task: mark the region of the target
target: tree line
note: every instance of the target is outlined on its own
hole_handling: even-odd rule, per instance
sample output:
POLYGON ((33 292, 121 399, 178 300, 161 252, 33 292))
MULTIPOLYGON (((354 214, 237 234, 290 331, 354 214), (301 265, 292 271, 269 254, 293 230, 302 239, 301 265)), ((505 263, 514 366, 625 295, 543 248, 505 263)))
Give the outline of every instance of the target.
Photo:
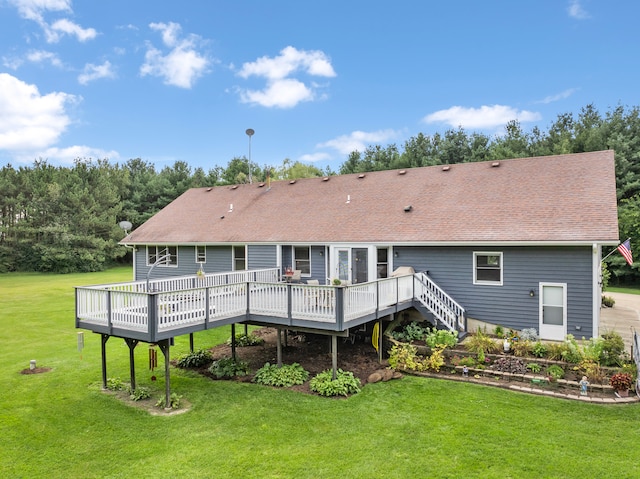
MULTIPOLYGON (((244 183, 250 179, 260 181, 332 175, 524 157, 564 154, 613 149, 615 153, 620 235, 622 240, 631 237, 633 251, 640 251, 640 107, 626 108, 619 105, 602 114, 592 105, 587 105, 576 115, 569 113, 560 114, 546 131, 537 126, 526 132, 517 121, 508 122, 502 135, 491 136, 458 128, 429 136, 422 133, 408 139, 399 148, 396 144, 368 146, 363 152, 352 151, 336 172, 285 159, 279 166, 250 164, 245 157, 233 157, 225 167, 217 166, 205 172, 202 168, 193 169, 185 162, 179 161, 158 171, 152 164, 139 158, 132 159, 121 165, 104 160, 76 160, 72 166, 53 166, 42 160, 35 161, 32 166, 15 168, 8 164, 0 170, 0 272, 17 271, 71 272, 100 270, 122 260, 128 250, 117 243, 124 235, 117 223, 127 220, 137 227, 189 188, 244 183)), ((636 264, 630 268, 619 255, 612 255, 607 261, 613 282, 640 283, 640 270, 636 264)))

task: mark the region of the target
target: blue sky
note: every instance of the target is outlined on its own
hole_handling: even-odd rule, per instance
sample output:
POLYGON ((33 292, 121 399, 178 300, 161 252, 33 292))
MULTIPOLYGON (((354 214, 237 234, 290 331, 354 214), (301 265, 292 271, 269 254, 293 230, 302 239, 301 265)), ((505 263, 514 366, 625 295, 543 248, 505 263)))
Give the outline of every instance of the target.
POLYGON ((369 145, 398 145, 421 132, 429 135, 459 126, 491 135, 501 134, 507 121, 518 119, 526 131, 536 125, 546 130, 559 114, 578 111, 591 102, 603 113, 615 106, 640 106, 640 39, 638 32, 640 1, 573 0, 321 1, 235 0, 137 1, 0 0, 0 165, 27 166, 40 157, 55 165, 71 164, 75 158, 105 158, 122 164, 131 158, 141 158, 161 168, 180 160, 205 170, 249 154, 248 127, 256 131, 251 140, 251 160, 259 165, 281 165, 284 159, 337 169, 354 149, 362 151, 369 145))

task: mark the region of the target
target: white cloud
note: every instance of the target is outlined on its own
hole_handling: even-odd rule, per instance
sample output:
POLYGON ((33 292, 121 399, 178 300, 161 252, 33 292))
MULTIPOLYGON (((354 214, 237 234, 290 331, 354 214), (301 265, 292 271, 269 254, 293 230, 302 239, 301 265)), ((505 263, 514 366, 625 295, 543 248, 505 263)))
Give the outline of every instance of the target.
POLYGON ((84 68, 83 73, 78 76, 78 82, 83 85, 85 85, 92 81, 103 78, 115 78, 115 72, 113 71, 111 63, 109 61, 105 61, 103 64, 99 65, 90 64, 86 64, 84 68))
POLYGON ((569 97, 579 89, 572 88, 563 91, 555 95, 550 95, 541 100, 537 101, 536 103, 546 104, 558 101, 569 97))
POLYGON ((322 152, 318 152, 318 153, 309 154, 305 154, 300 157, 299 160, 303 162, 309 162, 311 163, 321 161, 327 161, 332 159, 331 155, 327 153, 322 152))
POLYGON ((63 12, 71 12, 71 0, 8 0, 10 4, 17 8, 20 14, 23 18, 35 21, 39 23, 43 23, 43 13, 48 11, 63 12))
POLYGON ((117 161, 120 155, 115 150, 105 150, 82 145, 76 145, 64 148, 51 147, 39 152, 33 156, 29 156, 21 155, 19 159, 22 162, 31 162, 38 158, 44 159, 51 163, 72 164, 77 159, 107 159, 113 161, 117 161))
POLYGON ((171 49, 165 56, 161 50, 150 45, 145 55, 145 62, 140 69, 141 76, 149 75, 163 78, 164 84, 187 88, 191 88, 197 79, 205 73, 211 62, 207 57, 199 53, 196 49, 196 45, 202 41, 198 35, 191 35, 183 40, 178 37, 181 29, 179 24, 171 23, 167 24, 161 23, 151 23, 150 29, 162 32, 163 43, 171 49))
POLYGON ((23 57, 17 57, 11 58, 3 57, 3 65, 9 69, 16 70, 23 65, 26 61, 38 64, 47 62, 56 67, 63 68, 63 64, 58 55, 52 52, 44 50, 31 50, 23 57))
POLYGON ((348 154, 354 151, 364 152, 369 145, 377 143, 383 143, 398 137, 399 133, 391 129, 372 132, 355 131, 347 135, 343 135, 323 143, 317 145, 318 148, 331 148, 336 150, 342 154, 348 154))
POLYGON ((567 11, 570 17, 580 20, 586 19, 590 18, 590 14, 585 10, 581 4, 580 0, 570 0, 569 5, 567 11))
POLYGON ((51 24, 47 23, 44 17, 47 12, 57 12, 72 13, 71 0, 8 0, 10 4, 17 8, 19 13, 23 18, 34 21, 39 24, 45 33, 46 39, 48 43, 57 43, 63 35, 75 36, 79 41, 84 42, 92 39, 97 36, 97 31, 92 28, 83 28, 70 20, 65 18, 57 20, 51 24))
POLYGON ((77 102, 80 98, 61 92, 57 92, 41 95, 36 86, 28 84, 6 73, 0 73, 0 120, 0 149, 12 151, 34 151, 49 147, 55 143, 70 123, 70 119, 65 111, 65 106, 69 103, 77 102))
POLYGON ((304 101, 310 101, 325 97, 318 92, 322 85, 312 82, 307 84, 298 78, 290 78, 297 74, 329 78, 335 77, 336 75, 329 58, 324 52, 316 50, 312 51, 298 50, 292 46, 288 46, 280 51, 280 55, 272 58, 264 56, 253 62, 244 63, 237 75, 245 79, 254 76, 266 79, 267 85, 261 90, 247 90, 239 89, 240 97, 242 102, 256 104, 267 107, 291 108, 304 101))
POLYGON ((494 105, 488 106, 484 105, 479 108, 467 108, 459 106, 454 106, 448 109, 437 111, 424 117, 423 121, 427 123, 444 123, 454 127, 489 129, 504 125, 510 121, 515 120, 523 122, 539 121, 542 117, 538 112, 534 112, 523 110, 518 110, 512 107, 503 105, 494 105))
POLYGON ((61 19, 56 21, 51 25, 45 28, 45 33, 47 37, 47 41, 50 43, 55 43, 59 41, 62 35, 74 36, 81 42, 93 39, 97 36, 97 31, 91 27, 86 29, 67 19, 61 19))

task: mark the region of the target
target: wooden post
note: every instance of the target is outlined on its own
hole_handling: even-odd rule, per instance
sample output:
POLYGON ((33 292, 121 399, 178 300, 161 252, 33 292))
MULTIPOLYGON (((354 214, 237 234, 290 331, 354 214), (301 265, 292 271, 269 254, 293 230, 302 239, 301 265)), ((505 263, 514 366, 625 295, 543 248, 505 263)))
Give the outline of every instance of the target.
POLYGON ((101 345, 102 367, 102 388, 106 390, 107 388, 107 380, 106 357, 106 343, 110 336, 105 334, 101 334, 101 345))
POLYGON ((129 348, 130 374, 130 382, 131 390, 134 391, 136 390, 135 367, 134 351, 139 341, 134 339, 128 338, 124 338, 126 343, 129 348))
POLYGON ((335 380, 337 376, 337 336, 338 335, 334 334, 331 336, 332 362, 332 380, 335 380))
POLYGON ((189 334, 190 352, 193 353, 194 351, 194 338, 193 333, 191 333, 189 334))
POLYGON ((279 328, 278 327, 276 331, 277 335, 277 366, 280 367, 282 366, 282 346, 281 331, 283 331, 279 328))
POLYGON ((236 338, 235 327, 235 323, 231 323, 231 344, 232 358, 235 362, 236 360, 236 338))
POLYGON ((165 339, 157 343, 159 347, 163 353, 165 360, 165 409, 171 409, 171 398, 170 375, 170 339, 165 339))

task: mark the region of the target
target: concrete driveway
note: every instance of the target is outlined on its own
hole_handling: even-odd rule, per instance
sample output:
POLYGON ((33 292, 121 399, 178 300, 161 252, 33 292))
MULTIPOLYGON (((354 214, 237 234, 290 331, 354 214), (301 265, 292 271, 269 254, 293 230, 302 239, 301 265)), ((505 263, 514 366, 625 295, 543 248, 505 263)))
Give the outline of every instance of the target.
POLYGON ((625 343, 626 349, 631 354, 632 339, 634 330, 640 334, 640 295, 628 294, 622 293, 606 292, 605 295, 612 297, 615 301, 614 307, 610 308, 602 308, 601 312, 599 333, 600 335, 608 331, 616 331, 621 335, 625 343))

